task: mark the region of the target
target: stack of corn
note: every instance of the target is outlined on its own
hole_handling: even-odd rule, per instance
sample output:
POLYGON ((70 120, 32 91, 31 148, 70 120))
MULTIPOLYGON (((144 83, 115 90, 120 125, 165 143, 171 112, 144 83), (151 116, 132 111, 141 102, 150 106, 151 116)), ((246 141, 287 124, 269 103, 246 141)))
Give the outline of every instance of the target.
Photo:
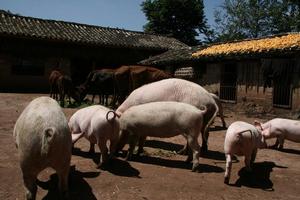
POLYGON ((287 35, 273 37, 269 38, 258 39, 243 41, 228 43, 213 45, 198 51, 192 54, 193 57, 219 56, 224 55, 242 54, 257 53, 267 52, 281 50, 279 51, 285 50, 289 50, 297 48, 300 48, 300 33, 291 33, 287 35))

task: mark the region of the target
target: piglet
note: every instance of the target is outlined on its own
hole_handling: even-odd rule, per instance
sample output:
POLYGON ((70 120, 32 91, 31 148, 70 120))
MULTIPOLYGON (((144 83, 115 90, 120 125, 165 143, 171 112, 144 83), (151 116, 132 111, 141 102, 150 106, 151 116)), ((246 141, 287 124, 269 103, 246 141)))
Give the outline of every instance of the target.
POLYGON ((98 167, 98 168, 102 167, 107 164, 108 158, 108 154, 107 141, 110 140, 110 152, 112 157, 112 152, 116 143, 118 139, 119 127, 118 119, 116 118, 116 114, 109 109, 103 106, 98 105, 90 106, 89 107, 83 108, 74 113, 70 119, 68 124, 70 128, 72 135, 72 139, 73 145, 83 136, 90 141, 91 145, 90 151, 93 150, 93 144, 98 144, 99 148, 101 152, 98 167))
POLYGON ((232 165, 232 159, 233 155, 241 156, 245 156, 245 163, 247 171, 251 171, 251 166, 254 162, 257 152, 257 148, 265 148, 266 146, 265 140, 258 128, 248 123, 240 121, 236 121, 229 126, 226 133, 224 145, 224 151, 226 158, 226 167, 224 179, 224 183, 227 184, 229 183, 232 165))
POLYGON ((279 150, 283 149, 284 140, 286 139, 295 142, 299 143, 300 141, 300 121, 287 119, 279 118, 275 118, 265 123, 261 123, 258 121, 253 122, 259 126, 262 133, 266 139, 273 138, 277 137, 276 143, 270 147, 281 149, 279 150))

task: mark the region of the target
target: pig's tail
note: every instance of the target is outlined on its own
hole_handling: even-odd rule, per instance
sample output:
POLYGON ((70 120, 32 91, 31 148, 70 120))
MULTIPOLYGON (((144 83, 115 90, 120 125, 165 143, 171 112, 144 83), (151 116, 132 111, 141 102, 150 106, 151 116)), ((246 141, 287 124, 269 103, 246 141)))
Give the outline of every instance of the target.
POLYGON ((116 111, 111 110, 107 112, 106 117, 107 121, 112 122, 116 117, 120 118, 120 115, 115 112, 116 111), (113 117, 109 119, 109 114, 112 113, 113 113, 113 117))

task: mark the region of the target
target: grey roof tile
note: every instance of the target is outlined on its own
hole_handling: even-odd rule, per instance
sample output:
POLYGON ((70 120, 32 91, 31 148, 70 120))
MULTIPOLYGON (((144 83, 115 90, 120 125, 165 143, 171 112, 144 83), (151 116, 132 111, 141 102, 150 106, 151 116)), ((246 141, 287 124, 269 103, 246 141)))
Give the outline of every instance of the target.
POLYGON ((175 39, 158 35, 146 34, 142 32, 132 31, 122 29, 110 28, 62 21, 41 19, 37 18, 15 15, 2 10, 0 10, 0 35, 6 35, 20 37, 24 37, 48 40, 56 40, 87 44, 99 46, 127 47, 149 49, 159 49, 163 50, 183 48, 188 47, 187 45, 175 39))

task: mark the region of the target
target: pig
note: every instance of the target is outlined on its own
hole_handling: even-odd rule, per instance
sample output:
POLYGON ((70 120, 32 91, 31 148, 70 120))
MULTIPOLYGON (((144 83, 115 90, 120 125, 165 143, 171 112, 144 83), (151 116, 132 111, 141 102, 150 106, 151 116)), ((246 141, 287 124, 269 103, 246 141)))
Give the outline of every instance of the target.
POLYGON ((61 108, 56 101, 49 97, 39 97, 30 102, 29 104, 20 115, 15 124, 13 133, 19 157, 21 170, 22 172, 25 189, 25 193, 26 199, 35 199, 37 190, 36 180, 39 173, 46 168, 49 167, 53 168, 57 172, 59 179, 59 189, 63 198, 68 198, 68 179, 71 156, 71 148, 72 144, 70 132, 66 118, 61 108))
MULTIPOLYGON (((203 125, 201 130, 202 136, 202 143, 201 152, 207 152, 208 128, 213 121, 215 117, 218 112, 218 107, 214 99, 211 94, 198 84, 186 80, 175 78, 170 78, 148 84, 134 90, 121 105, 117 108, 116 112, 119 116, 128 109, 133 106, 152 102, 163 101, 173 101, 187 103, 199 108, 204 105, 207 109, 207 110, 203 117, 203 125)), ((123 148, 124 144, 125 137, 121 135, 120 143, 118 146, 119 150, 123 148)))
MULTIPOLYGON (((187 161, 193 161, 192 171, 195 171, 199 164, 199 153, 200 147, 198 143, 198 137, 203 125, 203 116, 207 110, 205 106, 199 107, 201 110, 189 104, 178 102, 165 101, 167 102, 153 102, 131 107, 124 112, 119 119, 121 134, 126 133, 138 137, 152 136, 153 137, 172 137, 180 134, 184 136, 193 152, 193 158, 189 155, 187 161)), ((130 159, 136 144, 136 140, 132 139, 130 143, 127 158, 130 159)))
POLYGON ((113 149, 115 149, 116 143, 118 139, 119 131, 119 123, 115 113, 110 114, 110 109, 100 105, 88 106, 90 107, 83 108, 74 113, 71 117, 68 124, 72 134, 72 143, 74 144, 83 136, 90 141, 91 144, 90 151, 93 151, 94 144, 98 144, 99 148, 101 152, 100 157, 100 161, 96 168, 105 167, 109 160, 107 144, 108 139, 110 142, 110 158, 113 154, 113 149))
POLYGON ((226 167, 224 179, 224 183, 227 184, 229 183, 232 165, 232 159, 233 155, 241 156, 245 156, 245 165, 247 171, 251 171, 251 166, 254 162, 256 157, 257 152, 257 148, 266 148, 265 138, 261 133, 258 127, 248 123, 240 121, 236 121, 229 126, 226 133, 224 144, 224 151, 226 159, 226 167))
POLYGON ((282 151, 283 147, 285 138, 286 139, 295 142, 299 143, 300 141, 300 121, 288 119, 280 118, 275 118, 262 124, 261 122, 257 121, 253 122, 259 126, 262 133, 266 139, 273 138, 277 137, 276 143, 270 147, 281 149, 282 151))

